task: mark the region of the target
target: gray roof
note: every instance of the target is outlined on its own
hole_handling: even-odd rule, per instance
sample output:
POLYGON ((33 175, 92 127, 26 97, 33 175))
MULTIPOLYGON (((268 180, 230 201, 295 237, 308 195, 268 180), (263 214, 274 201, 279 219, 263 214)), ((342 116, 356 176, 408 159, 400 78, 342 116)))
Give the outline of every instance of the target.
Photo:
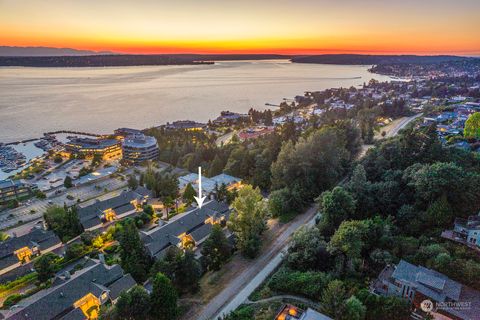
POLYGON ((447 298, 458 302, 462 289, 462 285, 459 283, 436 271, 420 266, 416 266, 405 261, 401 260, 392 275, 392 278, 408 283, 419 292, 433 299, 438 302, 444 302, 447 298))
POLYGON ((300 319, 301 320, 331 320, 333 319, 329 317, 314 310, 310 308, 308 308, 302 315, 300 319))
POLYGON ((109 286, 110 294, 111 299, 115 300, 119 297, 122 292, 130 289, 136 285, 136 283, 132 276, 129 274, 127 274, 122 277, 109 286))
POLYGON ((159 226, 147 232, 142 232, 141 235, 147 249, 151 256, 159 257, 165 249, 172 245, 177 245, 180 241, 178 236, 184 233, 191 234, 195 241, 203 239, 210 231, 211 225, 204 227, 206 218, 213 217, 219 218, 223 215, 227 220, 230 213, 230 210, 227 204, 212 200, 203 205, 201 209, 195 208, 179 216, 165 225, 159 226))
POLYGON ((149 196, 150 192, 143 187, 139 187, 134 191, 126 191, 115 197, 102 201, 98 201, 91 205, 78 209, 78 215, 82 226, 86 229, 102 224, 101 217, 104 210, 111 209, 115 210, 116 214, 121 214, 125 213, 129 211, 135 210, 135 208, 130 202, 136 199, 139 200, 143 199, 149 196))
POLYGON ((54 246, 62 242, 61 241, 52 230, 47 230, 34 228, 32 231, 24 235, 17 237, 12 237, 0 243, 0 269, 10 266, 18 262, 18 258, 14 255, 14 251, 26 246, 30 248, 37 246, 40 250, 45 250, 54 246))
POLYGON ((65 279, 57 285, 39 292, 23 300, 18 304, 19 308, 13 310, 9 318, 13 320, 35 320, 64 319, 70 319, 67 315, 75 315, 73 306, 74 302, 83 297, 88 293, 92 293, 98 297, 104 292, 110 292, 109 287, 124 276, 123 271, 119 265, 109 266, 99 263, 76 272, 70 279, 65 279))

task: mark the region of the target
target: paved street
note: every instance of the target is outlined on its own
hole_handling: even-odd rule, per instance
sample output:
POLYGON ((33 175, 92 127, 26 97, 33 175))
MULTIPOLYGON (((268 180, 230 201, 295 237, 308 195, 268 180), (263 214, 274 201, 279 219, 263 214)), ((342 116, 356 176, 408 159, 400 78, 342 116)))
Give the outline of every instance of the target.
MULTIPOLYGON (((254 263, 241 273, 241 275, 231 280, 224 290, 210 301, 202 310, 196 319, 205 320, 215 319, 228 314, 240 306, 248 297, 269 275, 282 261, 284 252, 288 249, 288 245, 291 235, 301 226, 306 224, 311 225, 315 224, 314 219, 315 207, 312 207, 305 213, 297 217, 295 221, 289 226, 287 230, 280 235, 266 253, 257 259, 254 263)), ((391 136, 395 136, 402 129, 422 114, 418 114, 411 117, 406 118, 399 122, 391 131, 391 136)))
POLYGON ((235 309, 248 298, 251 292, 253 292, 257 286, 261 284, 265 278, 269 275, 282 260, 282 253, 286 250, 290 237, 299 227, 312 221, 316 210, 314 206, 305 213, 298 216, 284 232, 277 237, 265 254, 260 257, 246 269, 239 276, 232 280, 224 290, 209 302, 195 318, 201 320, 207 320, 214 319, 223 314, 227 314, 235 309))

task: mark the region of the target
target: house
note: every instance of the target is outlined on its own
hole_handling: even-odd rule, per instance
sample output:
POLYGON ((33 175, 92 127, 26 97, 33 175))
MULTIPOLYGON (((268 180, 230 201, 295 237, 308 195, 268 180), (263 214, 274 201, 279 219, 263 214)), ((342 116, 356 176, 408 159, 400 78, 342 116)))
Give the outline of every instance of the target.
POLYGON ((333 319, 310 308, 307 308, 307 310, 303 310, 290 304, 287 304, 282 307, 280 311, 274 319, 275 320, 333 320, 333 319))
POLYGON ((274 131, 274 127, 272 126, 260 126, 256 127, 243 129, 238 135, 241 141, 243 141, 251 139, 256 139, 261 136, 275 132, 274 131))
POLYGON ((34 228, 32 231, 24 235, 17 237, 12 237, 0 243, 0 276, 22 265, 30 262, 33 258, 42 254, 56 249, 62 246, 61 240, 51 231, 38 228, 34 228))
POLYGON ((226 185, 228 190, 237 189, 241 188, 242 184, 242 180, 239 178, 222 173, 218 175, 211 178, 209 179, 212 180, 215 184, 215 185, 219 186, 226 185))
POLYGON ((191 247, 195 248, 208 237, 214 224, 225 224, 229 217, 230 213, 229 206, 225 203, 212 200, 203 205, 202 208, 195 208, 177 216, 166 224, 162 224, 148 231, 141 231, 140 235, 149 254, 156 259, 163 257, 169 247, 174 246, 181 248, 191 247))
POLYGON ((480 312, 480 292, 472 289, 459 283, 436 271, 420 266, 416 266, 405 261, 401 260, 398 265, 388 265, 371 285, 371 291, 376 294, 401 297, 410 300, 415 308, 421 308, 422 302, 426 301, 433 304, 432 315, 435 319, 477 319, 480 312), (464 303, 469 303, 468 308, 465 307, 464 303))
POLYGON ((468 219, 456 218, 454 224, 454 230, 445 230, 441 236, 446 239, 452 240, 468 246, 469 247, 475 249, 480 250, 480 215, 476 215, 472 216, 469 216, 468 219))
POLYGON ((44 320, 57 319, 61 320, 84 319, 97 319, 100 307, 108 302, 115 302, 120 293, 133 287, 136 283, 132 277, 128 274, 124 274, 123 269, 118 265, 108 266, 100 262, 96 262, 78 271, 71 275, 67 272, 63 276, 58 276, 54 280, 51 287, 40 291, 21 301, 9 311, 6 318, 14 320, 44 320))
MULTIPOLYGON (((225 184, 229 190, 241 187, 241 179, 223 173, 218 175, 211 178, 207 178, 202 175, 202 192, 207 195, 213 193, 216 187, 225 184)), ((198 182, 199 176, 195 173, 190 173, 183 176, 178 177, 179 189, 182 190, 190 183, 194 188, 194 189, 198 191, 198 182)))
POLYGON ((151 193, 146 189, 142 187, 138 187, 135 191, 125 191, 115 197, 106 200, 100 201, 97 200, 94 204, 78 209, 78 215, 80 222, 85 230, 94 230, 100 228, 111 221, 120 219, 143 210, 143 204, 145 204, 151 193))

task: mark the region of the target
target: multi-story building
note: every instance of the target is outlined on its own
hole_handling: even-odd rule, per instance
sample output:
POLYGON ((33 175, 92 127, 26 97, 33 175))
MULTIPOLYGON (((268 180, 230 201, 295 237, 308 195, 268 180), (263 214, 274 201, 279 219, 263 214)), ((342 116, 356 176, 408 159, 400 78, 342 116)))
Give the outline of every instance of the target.
POLYGON ((203 130, 206 126, 206 124, 204 124, 189 120, 182 120, 178 121, 174 121, 173 123, 167 123, 164 127, 168 130, 176 130, 195 131, 199 131, 203 130))
POLYGON ((157 158, 159 154, 159 150, 157 140, 153 137, 149 136, 139 133, 133 135, 127 136, 123 141, 123 159, 130 162, 135 163, 140 163, 149 160, 153 160, 157 158))
POLYGON ((209 201, 200 208, 196 208, 179 215, 173 220, 165 224, 160 225, 146 232, 142 231, 141 236, 148 253, 153 257, 157 259, 163 257, 169 247, 174 246, 181 248, 190 247, 195 248, 207 238, 211 231, 214 224, 219 224, 224 225, 228 219, 230 214, 230 210, 227 204, 214 201, 209 201))
POLYGON ((107 303, 114 303, 121 292, 131 289, 136 283, 132 277, 128 274, 124 274, 123 269, 118 265, 109 266, 97 261, 89 260, 85 268, 76 272, 72 276, 67 272, 55 278, 49 288, 42 290, 23 300, 6 314, 6 318, 14 320, 30 320, 73 319, 85 320, 98 319, 100 307, 107 303))
POLYGON ((34 228, 33 230, 26 234, 18 237, 11 237, 0 243, 0 276, 22 265, 30 262, 33 258, 61 247, 62 245, 61 241, 52 231, 34 228))
POLYGON ((137 212, 141 212, 145 203, 150 196, 151 192, 142 187, 138 187, 135 191, 126 191, 115 197, 106 200, 100 201, 97 200, 94 204, 78 209, 78 215, 80 222, 85 230, 94 230, 102 227, 112 221, 124 218, 137 212))
POLYGON ((476 250, 480 250, 480 215, 476 215, 474 216, 469 216, 468 219, 456 218, 454 224, 454 229, 442 232, 442 237, 451 240, 461 243, 476 250))
POLYGON ((0 204, 5 204, 13 200, 17 200, 31 196, 36 188, 36 186, 23 183, 19 181, 15 180, 0 180, 0 204))
POLYGON ((415 308, 431 314, 434 319, 477 319, 480 312, 480 292, 459 283, 436 271, 420 266, 416 266, 405 261, 401 260, 398 265, 390 265, 385 268, 371 286, 372 293, 388 296, 395 296, 407 299, 412 302, 415 308))
POLYGON ((121 141, 116 139, 92 138, 74 138, 65 143, 65 152, 68 154, 74 154, 72 155, 83 157, 87 159, 91 159, 95 156, 100 156, 104 160, 116 160, 122 158, 122 152, 121 141))

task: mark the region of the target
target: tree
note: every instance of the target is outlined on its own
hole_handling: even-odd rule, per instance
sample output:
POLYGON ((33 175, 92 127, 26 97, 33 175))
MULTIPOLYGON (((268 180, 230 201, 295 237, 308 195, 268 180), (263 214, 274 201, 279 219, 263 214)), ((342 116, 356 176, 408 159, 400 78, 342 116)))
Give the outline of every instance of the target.
POLYGON ((123 228, 120 232, 118 239, 120 247, 120 251, 121 265, 126 273, 130 273, 135 280, 140 283, 144 282, 147 278, 149 269, 151 265, 151 260, 145 250, 137 229, 133 220, 129 219, 123 224, 123 228))
POLYGON ((64 180, 64 187, 67 188, 71 188, 73 186, 71 177, 67 175, 64 180))
POLYGON ((353 217, 356 203, 350 193, 343 188, 338 186, 330 191, 326 191, 316 200, 321 211, 322 217, 321 215, 320 229, 322 233, 328 236, 332 235, 336 228, 344 221, 353 217))
POLYGON ((342 319, 349 320, 362 320, 365 318, 366 312, 366 308, 360 300, 354 296, 352 296, 346 300, 345 305, 345 313, 342 317, 342 319))
POLYGON ((65 205, 64 207, 54 206, 48 207, 44 215, 44 219, 49 228, 53 230, 58 237, 64 242, 65 242, 77 236, 82 233, 83 229, 78 218, 77 212, 77 208, 74 206, 69 208, 65 205))
POLYGON ((198 290, 200 277, 201 277, 201 267, 199 263, 195 258, 195 253, 191 250, 186 250, 181 257, 177 262, 175 273, 175 280, 176 286, 180 292, 194 292, 198 290))
POLYGON ((281 189, 286 187, 299 192, 302 200, 306 202, 313 200, 319 194, 323 191, 328 189, 338 182, 339 178, 343 175, 344 166, 349 157, 349 153, 345 147, 345 139, 343 131, 333 127, 318 129, 306 137, 301 139, 295 144, 291 141, 284 143, 278 155, 277 160, 271 165, 272 179, 272 189, 275 190, 281 189))
POLYGON ((164 320, 172 320, 177 319, 178 315, 177 298, 177 293, 170 280, 162 273, 157 273, 153 279, 153 287, 152 292, 150 296, 151 315, 153 319, 164 320))
POLYGON ((328 315, 336 319, 340 319, 345 312, 345 300, 347 297, 345 286, 341 280, 334 280, 329 283, 327 287, 324 291, 322 295, 321 301, 322 311, 328 315))
POLYGON ((302 227, 294 233, 287 254, 286 259, 286 263, 291 269, 304 271, 309 270, 320 270, 324 271, 328 270, 331 264, 331 257, 327 250, 327 244, 323 239, 319 230, 315 227, 302 227))
POLYGON ((228 260, 232 253, 232 249, 220 225, 216 224, 215 223, 209 236, 205 241, 201 253, 204 258, 205 264, 208 270, 220 270, 221 266, 228 260))
POLYGON ((350 221, 343 221, 330 240, 327 248, 330 253, 334 255, 339 255, 341 260, 340 267, 340 271, 342 274, 345 270, 346 264, 349 263, 351 269, 353 269, 353 265, 357 260, 361 258, 361 254, 364 244, 365 235, 367 234, 367 227, 364 221, 357 221, 354 220, 350 221))
POLYGON ((0 242, 6 241, 9 237, 9 235, 8 234, 4 232, 0 232, 0 242))
POLYGON ((261 235, 266 229, 267 209, 267 205, 262 196, 260 190, 249 185, 245 185, 242 189, 239 190, 237 198, 232 202, 233 212, 228 223, 229 228, 234 232, 237 240, 237 246, 244 255, 251 258, 255 257, 261 246, 261 235))
POLYGON ((38 279, 40 282, 44 282, 48 280, 54 275, 56 270, 56 266, 55 262, 59 257, 53 253, 49 252, 47 253, 42 255, 34 261, 34 268, 38 275, 38 279))
POLYGON ((139 185, 137 180, 135 176, 136 175, 130 175, 128 181, 128 185, 131 190, 135 190, 138 186, 139 185))
POLYGON ((473 139, 480 140, 480 112, 475 112, 474 114, 470 115, 468 119, 466 120, 464 130, 464 134, 465 138, 469 139, 473 139))
POLYGON ((182 293, 191 292, 195 292, 198 288, 198 284, 201 273, 201 267, 199 262, 195 259, 194 254, 191 250, 186 250, 184 251, 176 247, 170 247, 163 259, 156 261, 152 268, 151 272, 154 274, 161 273, 167 276, 171 280, 177 291, 182 293))
POLYGON ((222 160, 219 156, 220 155, 216 154, 215 157, 211 163, 209 168, 208 173, 210 177, 215 176, 222 173, 222 172, 224 168, 224 164, 222 160))
POLYGON ((123 291, 120 295, 116 304, 115 305, 115 309, 116 319, 121 320, 142 320, 147 319, 150 313, 150 298, 147 292, 143 286, 137 285, 127 291, 123 291))
POLYGON ((183 199, 187 204, 189 206, 195 201, 194 197, 196 196, 196 192, 191 183, 188 183, 186 187, 185 188, 183 195, 183 199))
POLYGON ((301 193, 297 189, 291 188, 286 187, 281 189, 273 191, 270 195, 268 204, 270 211, 274 217, 278 217, 295 215, 301 212, 305 205, 305 201, 302 197, 301 193))

